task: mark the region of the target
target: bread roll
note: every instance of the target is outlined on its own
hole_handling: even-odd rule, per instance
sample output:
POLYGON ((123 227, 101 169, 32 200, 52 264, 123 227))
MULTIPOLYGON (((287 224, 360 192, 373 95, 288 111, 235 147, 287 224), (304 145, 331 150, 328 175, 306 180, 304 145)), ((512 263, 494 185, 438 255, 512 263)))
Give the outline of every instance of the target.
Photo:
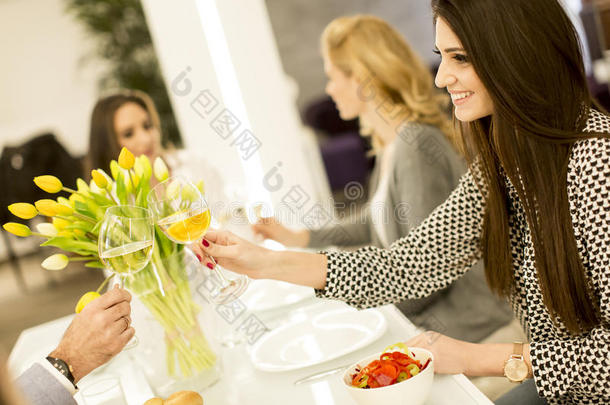
POLYGON ((203 400, 201 396, 197 392, 189 391, 178 391, 170 396, 165 400, 164 405, 203 405, 203 400))
POLYGON ((164 401, 162 398, 154 397, 156 398, 152 398, 146 401, 143 405, 164 405, 164 401))

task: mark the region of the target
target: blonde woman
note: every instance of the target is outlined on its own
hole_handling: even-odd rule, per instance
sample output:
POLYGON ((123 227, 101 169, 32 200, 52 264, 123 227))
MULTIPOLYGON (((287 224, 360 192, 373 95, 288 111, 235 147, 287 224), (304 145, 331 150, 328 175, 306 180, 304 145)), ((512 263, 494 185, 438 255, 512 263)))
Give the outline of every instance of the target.
MULTIPOLYGON (((337 226, 316 230, 292 230, 282 225, 272 218, 265 219, 254 226, 254 231, 267 238, 274 239, 288 246, 320 248, 330 245, 351 246, 370 244, 380 247, 388 247, 395 241, 406 235, 448 197, 465 171, 465 165, 452 144, 452 127, 443 109, 448 100, 435 90, 432 76, 427 67, 398 32, 386 22, 374 16, 358 15, 334 19, 322 33, 321 42, 325 73, 328 77, 326 91, 335 102, 342 118, 346 120, 359 118, 362 132, 371 136, 377 158, 370 182, 369 204, 364 218, 351 218, 337 226)), ((482 266, 477 264, 474 269, 450 288, 423 299, 407 300, 397 305, 415 323, 424 327, 443 331, 451 336, 476 342, 513 318, 507 304, 493 297, 486 286, 482 266)))

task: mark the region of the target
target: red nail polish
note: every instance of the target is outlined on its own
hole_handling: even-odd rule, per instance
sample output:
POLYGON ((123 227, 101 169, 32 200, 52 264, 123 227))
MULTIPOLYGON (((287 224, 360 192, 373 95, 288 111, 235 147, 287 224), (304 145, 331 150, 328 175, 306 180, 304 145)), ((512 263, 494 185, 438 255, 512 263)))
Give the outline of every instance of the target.
POLYGON ((203 246, 208 247, 209 247, 209 242, 207 240, 203 239, 202 238, 202 242, 203 246))
POLYGON ((208 268, 213 269, 214 269, 214 265, 213 264, 208 262, 207 265, 208 268))
POLYGON ((201 262, 202 261, 202 257, 198 254, 196 254, 197 259, 201 262))

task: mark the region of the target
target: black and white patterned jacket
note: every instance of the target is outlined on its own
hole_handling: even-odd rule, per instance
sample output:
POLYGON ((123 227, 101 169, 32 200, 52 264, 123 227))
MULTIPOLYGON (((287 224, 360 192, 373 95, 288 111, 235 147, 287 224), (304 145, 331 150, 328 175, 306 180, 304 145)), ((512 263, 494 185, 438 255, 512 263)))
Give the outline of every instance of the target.
MULTIPOLYGON (((593 138, 576 142, 572 149, 569 163, 567 185, 572 222, 578 249, 595 291, 600 300, 603 324, 584 335, 572 337, 563 325, 555 326, 543 302, 534 264, 534 253, 529 230, 521 203, 513 186, 509 183, 510 216, 509 220, 513 262, 517 288, 510 301, 530 340, 533 371, 538 393, 553 404, 610 404, 610 267, 610 139, 593 138)), ((474 176, 479 174, 475 165, 461 180, 457 189, 418 227, 386 249, 366 247, 353 252, 324 252, 328 259, 327 279, 325 289, 315 291, 321 297, 340 299, 355 307, 363 308, 398 302, 407 298, 420 298, 445 287, 463 275, 483 255, 478 245, 481 237, 486 191, 477 187, 474 176)), ((592 110, 585 131, 610 132, 610 118, 592 110)))

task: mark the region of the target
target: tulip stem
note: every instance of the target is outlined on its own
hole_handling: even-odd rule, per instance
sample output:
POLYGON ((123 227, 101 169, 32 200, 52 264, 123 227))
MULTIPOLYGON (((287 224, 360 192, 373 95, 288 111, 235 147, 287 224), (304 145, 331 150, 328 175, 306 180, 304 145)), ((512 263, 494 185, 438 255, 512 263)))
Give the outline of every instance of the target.
POLYGON ((62 190, 73 194, 76 193, 77 193, 77 191, 66 187, 64 187, 66 186, 62 187, 62 190))
POLYGON ((100 292, 106 285, 111 278, 114 277, 114 274, 110 274, 112 275, 108 276, 98 288, 95 292, 99 294, 100 292))
POLYGON ((109 197, 114 201, 116 205, 121 205, 120 203, 112 194, 108 189, 104 189, 104 190, 109 197))
POLYGON ((72 257, 68 257, 69 261, 74 262, 78 261, 97 260, 97 257, 91 256, 70 256, 72 257))
MULTIPOLYGON (((79 213, 75 211, 71 215, 75 216, 77 218, 81 219, 85 221, 88 221, 94 224, 97 224, 97 222, 93 219, 85 215, 79 213)), ((56 216, 56 218, 58 218, 63 219, 67 221, 72 222, 72 219, 68 217, 64 216, 56 216)))
POLYGON ((132 190, 133 188, 134 195, 137 195, 136 190, 136 185, 133 174, 131 169, 127 171, 132 185, 132 190))

